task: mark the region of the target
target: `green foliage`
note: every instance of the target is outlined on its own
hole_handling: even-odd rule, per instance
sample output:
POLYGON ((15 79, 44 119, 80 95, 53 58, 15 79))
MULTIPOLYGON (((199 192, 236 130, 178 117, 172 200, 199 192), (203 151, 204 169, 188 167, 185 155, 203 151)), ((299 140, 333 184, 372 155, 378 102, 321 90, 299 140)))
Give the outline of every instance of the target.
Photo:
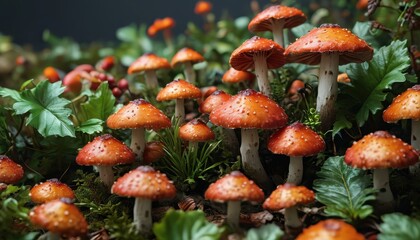
POLYGON ((193 240, 218 240, 221 236, 224 231, 224 228, 221 228, 214 224, 207 221, 205 217, 204 212, 200 211, 181 211, 169 210, 164 217, 160 222, 153 225, 153 231, 156 236, 157 240, 182 240, 186 239, 193 240))
POLYGON ((356 22, 352 30, 353 33, 360 38, 364 39, 367 43, 373 47, 373 48, 378 49, 380 46, 372 31, 372 23, 370 22, 356 22))
POLYGON ((282 238, 284 234, 284 233, 277 225, 273 224, 267 224, 257 228, 253 228, 248 231, 246 235, 246 239, 249 240, 278 240, 282 238))
POLYGON ((377 236, 379 240, 416 240, 420 239, 420 220, 409 217, 400 213, 393 213, 382 216, 383 223, 380 225, 380 229, 381 233, 377 236))
POLYGON ((85 121, 93 118, 98 119, 104 121, 114 112, 115 98, 112 93, 108 86, 108 82, 102 82, 95 92, 87 92, 88 100, 84 103, 80 104, 83 111, 83 118, 85 121))
POLYGON ((41 81, 34 89, 26 90, 20 93, 16 91, 0 87, 0 96, 13 98, 16 102, 13 104, 13 108, 16 114, 20 115, 29 113, 26 122, 26 124, 31 126, 38 130, 38 131, 43 137, 52 136, 68 136, 75 137, 75 130, 73 124, 69 118, 72 110, 66 107, 70 102, 69 100, 58 97, 63 93, 65 88, 61 86, 61 82, 51 83, 48 81, 41 81))
POLYGON ((345 164, 343 155, 328 158, 318 173, 319 179, 314 180, 314 188, 316 191, 316 199, 323 204, 326 205, 325 214, 329 216, 340 217, 347 221, 352 222, 368 217, 373 211, 372 206, 366 204, 367 202, 375 199, 375 191, 371 186, 371 180, 364 170, 353 168, 345 164))
POLYGON ((103 131, 103 126, 102 126, 104 122, 103 120, 95 118, 92 118, 80 124, 80 126, 76 127, 76 131, 79 131, 83 133, 90 134, 99 133, 103 131))

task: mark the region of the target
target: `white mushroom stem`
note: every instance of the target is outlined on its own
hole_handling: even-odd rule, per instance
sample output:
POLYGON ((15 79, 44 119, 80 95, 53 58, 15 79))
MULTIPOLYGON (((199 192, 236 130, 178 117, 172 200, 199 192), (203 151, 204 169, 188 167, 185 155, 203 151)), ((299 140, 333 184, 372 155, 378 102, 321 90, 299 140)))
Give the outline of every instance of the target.
POLYGON ((132 129, 132 135, 130 147, 132 151, 136 154, 136 159, 140 161, 141 162, 143 158, 143 155, 145 147, 145 129, 143 128, 135 128, 137 129, 132 129))
POLYGON ((98 170, 101 181, 110 189, 112 186, 114 182, 114 176, 112 168, 112 166, 96 166, 98 170))
POLYGON ((287 183, 298 185, 301 183, 303 175, 303 164, 302 157, 290 157, 289 170, 288 176, 287 179, 287 183))
POLYGON ((240 215, 241 203, 240 201, 228 201, 227 212, 227 223, 233 227, 234 228, 239 228, 239 219, 240 215))
MULTIPOLYGON (((412 120, 411 123, 412 124, 411 129, 411 144, 414 149, 418 151, 420 151, 420 121, 418 120, 412 120)), ((419 162, 414 165, 409 167, 410 173, 414 175, 415 175, 419 174, 420 170, 420 164, 419 162)))
POLYGON ((176 99, 175 112, 175 117, 180 119, 181 124, 185 119, 185 112, 184 99, 176 99))
POLYGON ((186 81, 191 82, 189 83, 195 84, 196 75, 191 62, 185 62, 184 65, 184 72, 186 79, 186 81))
POLYGON ((289 227, 296 228, 303 226, 299 218, 297 210, 295 206, 292 207, 288 208, 285 209, 284 218, 285 216, 285 225, 289 227))
POLYGON ((192 141, 189 142, 189 147, 191 150, 199 148, 198 147, 198 142, 192 141))
POLYGON ((272 29, 273 37, 274 41, 280 45, 280 46, 284 47, 283 32, 284 25, 285 23, 284 19, 280 19, 282 20, 272 20, 272 29))
POLYGON ((145 81, 148 88, 154 88, 158 87, 158 81, 157 77, 156 72, 155 70, 146 70, 145 73, 145 81))
POLYGON ((152 205, 152 201, 151 199, 143 198, 135 198, 135 201, 133 214, 133 219, 136 230, 140 233, 142 233, 147 234, 151 232, 152 224, 152 218, 151 213, 152 205))
POLYGON ((394 201, 389 182, 389 174, 388 169, 374 169, 373 172, 373 185, 374 189, 378 190, 377 199, 376 199, 379 205, 381 206, 385 206, 392 205, 393 201, 394 201))
POLYGON ((240 149, 242 162, 242 166, 245 173, 252 179, 261 187, 268 190, 271 186, 271 181, 264 169, 260 160, 259 155, 259 138, 257 129, 241 129, 241 145, 240 149))
POLYGON ((255 74, 257 78, 257 81, 260 92, 268 96, 272 95, 271 94, 271 87, 268 78, 268 69, 265 55, 257 53, 258 54, 255 54, 253 58, 254 60, 255 74))
POLYGON ((316 110, 319 111, 322 128, 324 131, 329 129, 332 125, 334 120, 334 104, 336 100, 337 96, 337 81, 339 61, 339 53, 323 53, 321 56, 319 75, 318 94, 317 99, 316 110))
POLYGON ((238 139, 235 133, 235 131, 236 130, 232 129, 223 128, 222 132, 223 134, 223 141, 225 144, 225 145, 231 152, 235 158, 239 153, 239 144, 238 139))

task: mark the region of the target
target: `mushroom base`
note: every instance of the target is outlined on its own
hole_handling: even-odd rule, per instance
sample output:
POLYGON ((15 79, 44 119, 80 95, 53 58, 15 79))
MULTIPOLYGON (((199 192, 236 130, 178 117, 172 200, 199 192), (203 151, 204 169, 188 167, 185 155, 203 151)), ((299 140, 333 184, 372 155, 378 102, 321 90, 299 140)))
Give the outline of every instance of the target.
POLYGON ((296 228, 300 228, 302 225, 301 221, 300 221, 296 207, 285 208, 284 218, 285 216, 285 226, 287 227, 296 228))
POLYGON ((152 226, 152 214, 151 216, 152 203, 151 199, 141 198, 136 198, 133 213, 133 220, 135 227, 137 231, 144 234, 148 234, 151 232, 152 226))
POLYGON ((240 215, 241 203, 240 201, 230 201, 228 202, 227 211, 227 223, 233 227, 234 228, 239 228, 239 219, 240 215))
POLYGON ((101 181, 110 189, 112 186, 114 182, 114 176, 112 168, 112 166, 96 166, 98 170, 101 181))
POLYGON ((393 195, 390 188, 389 180, 389 176, 388 169, 374 169, 373 172, 373 185, 374 189, 378 190, 376 202, 380 211, 383 211, 387 209, 392 208, 394 202, 393 195))

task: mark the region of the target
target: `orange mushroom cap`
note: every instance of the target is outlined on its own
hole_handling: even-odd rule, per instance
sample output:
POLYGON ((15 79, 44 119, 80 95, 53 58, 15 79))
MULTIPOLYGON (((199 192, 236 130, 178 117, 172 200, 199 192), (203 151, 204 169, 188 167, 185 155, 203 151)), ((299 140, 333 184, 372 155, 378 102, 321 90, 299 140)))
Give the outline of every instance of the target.
POLYGON ((59 81, 61 78, 58 72, 54 67, 49 66, 43 69, 43 75, 52 83, 59 81))
POLYGON ((217 90, 214 92, 209 96, 201 103, 199 107, 199 111, 202 113, 210 114, 213 109, 223 104, 229 99, 232 97, 230 94, 228 94, 221 90, 217 90))
POLYGON ((153 141, 155 142, 150 142, 146 143, 145 149, 143 155, 143 163, 145 164, 149 164, 154 162, 158 160, 164 156, 165 154, 164 146, 162 142, 153 141))
POLYGON ((149 70, 168 69, 171 68, 171 67, 167 59, 158 56, 152 53, 146 53, 140 57, 131 64, 128 69, 128 74, 132 74, 141 72, 149 70))
POLYGON ((296 79, 298 80, 294 80, 290 86, 288 92, 289 95, 294 95, 298 93, 300 89, 304 88, 305 87, 305 83, 303 81, 296 79))
POLYGON ((173 18, 169 17, 167 17, 160 19, 156 19, 149 29, 152 28, 154 29, 155 33, 159 32, 160 31, 173 28, 175 25, 175 21, 173 18))
POLYGON ((29 195, 32 201, 33 202, 38 204, 62 198, 66 198, 73 199, 75 198, 75 195, 72 189, 66 184, 61 182, 57 179, 50 179, 42 183, 37 184, 33 187, 31 189, 29 193, 29 195))
POLYGON ((411 88, 409 88, 401 94, 394 98, 393 102, 389 105, 387 109, 384 110, 383 115, 383 120, 389 123, 398 121, 403 119, 407 119, 420 120, 420 85, 416 85, 411 88))
POLYGON ((210 12, 211 12, 212 8, 212 4, 210 2, 201 0, 197 2, 194 9, 194 13, 198 15, 204 15, 210 12))
POLYGON ((205 60, 203 56, 201 54, 194 50, 190 48, 182 48, 174 55, 171 61, 171 66, 173 67, 177 67, 183 63, 188 62, 192 62, 193 64, 195 63, 202 62, 205 60))
POLYGON ((272 211, 278 211, 282 209, 288 208, 302 204, 307 204, 313 202, 315 199, 315 193, 304 186, 296 186, 292 184, 286 183, 287 184, 277 186, 277 187, 263 203, 263 208, 272 211))
POLYGON ((17 183, 18 182, 23 178, 24 172, 22 166, 16 163, 5 155, 0 155, 0 183, 11 184, 17 183))
POLYGON ((216 137, 215 136, 214 132, 201 120, 196 118, 190 121, 179 128, 179 137, 184 140, 186 141, 197 142, 203 142, 212 140, 216 137))
POLYGON ((355 228, 349 224, 348 224, 341 220, 333 219, 329 219, 327 220, 321 221, 316 224, 304 229, 302 233, 295 240, 347 240, 351 239, 352 240, 363 240, 365 239, 363 235, 357 232, 355 228))
POLYGON ((157 101, 167 101, 175 99, 196 99, 201 97, 201 90, 192 84, 186 81, 181 79, 177 79, 169 83, 164 87, 166 88, 161 89, 156 98, 157 101))
POLYGON ((255 80, 256 76, 252 73, 247 71, 239 71, 231 67, 228 71, 226 71, 222 78, 222 81, 226 83, 237 83, 245 81, 251 81, 255 80))
POLYGON ((296 26, 300 25, 306 21, 306 17, 304 13, 300 10, 296 8, 280 5, 274 5, 269 7, 262 11, 253 18, 250 22, 248 26, 249 32, 253 32, 272 31, 272 21, 279 20, 284 20, 284 28, 292 28, 296 26))

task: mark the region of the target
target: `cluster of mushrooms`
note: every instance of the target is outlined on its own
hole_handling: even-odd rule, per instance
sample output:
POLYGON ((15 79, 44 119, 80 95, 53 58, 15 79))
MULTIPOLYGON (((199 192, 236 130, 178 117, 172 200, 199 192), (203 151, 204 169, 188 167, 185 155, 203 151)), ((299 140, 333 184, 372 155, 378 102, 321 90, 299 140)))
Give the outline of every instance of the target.
MULTIPOLYGON (((243 173, 235 170, 211 184, 205 193, 205 199, 218 202, 227 202, 227 223, 234 228, 240 228, 239 218, 241 202, 262 203, 264 209, 274 212, 284 210, 285 226, 292 228, 301 228, 302 223, 298 215, 297 206, 315 201, 315 193, 300 184, 303 176, 303 157, 316 155, 325 149, 325 142, 316 132, 299 122, 288 125, 288 117, 283 109, 271 98, 270 77, 268 69, 276 69, 287 63, 300 63, 320 66, 317 105, 316 109, 320 114, 323 130, 328 130, 334 120, 334 102, 337 96, 337 84, 338 66, 352 62, 358 63, 370 60, 374 50, 363 40, 335 24, 326 24, 314 29, 284 49, 283 29, 295 27, 306 21, 304 13, 296 8, 278 5, 274 5, 261 12, 248 25, 250 32, 272 31, 274 41, 256 36, 247 40, 232 53, 230 60, 231 67, 222 78, 225 83, 241 83, 248 88, 232 96, 220 90, 204 93, 196 86, 194 64, 205 60, 202 55, 190 48, 183 48, 176 53, 171 62, 152 53, 145 54, 132 63, 128 70, 129 74, 144 73, 147 87, 160 88, 156 70, 184 66, 185 80, 179 79, 173 81, 160 90, 156 97, 157 101, 176 101, 174 116, 184 123, 180 129, 179 136, 193 148, 199 147, 198 142, 213 140, 215 135, 209 126, 211 124, 222 127, 225 140, 238 144, 233 129, 241 129, 240 153, 243 173), (286 182, 281 184, 265 199, 264 193, 273 189, 274 183, 264 169, 259 157, 259 130, 274 130, 267 142, 267 147, 272 153, 290 156, 289 172, 286 182), (199 112, 209 117, 200 117, 185 123, 185 101, 200 99, 199 112), (253 81, 256 76, 259 91, 252 89, 253 81), (248 71, 254 69, 255 75, 248 71)), ((95 166, 103 183, 116 195, 135 198, 134 215, 134 225, 139 232, 149 234, 152 226, 151 210, 153 201, 174 198, 178 192, 167 176, 148 165, 163 155, 162 145, 156 142, 146 143, 145 130, 157 131, 171 127, 171 120, 162 112, 144 99, 137 99, 130 102, 108 118, 107 125, 113 129, 132 129, 131 143, 129 147, 109 134, 97 137, 81 149, 76 159, 77 164, 95 166), (119 164, 134 164, 138 166, 115 181, 112 167, 119 164)), ((419 137, 420 99, 420 86, 414 86, 396 98, 383 115, 385 122, 395 122, 402 119, 412 119, 413 136, 412 141, 413 147, 385 131, 378 131, 365 136, 346 151, 345 162, 352 167, 373 170, 373 185, 378 191, 377 200, 378 204, 388 205, 393 203, 393 198, 389 185, 388 169, 408 167, 418 162, 419 137)), ((52 240, 62 235, 69 236, 83 235, 87 233, 87 224, 79 210, 73 205, 74 195, 70 188, 56 179, 52 179, 31 188, 31 200, 38 205, 30 213, 30 219, 36 225, 49 230, 52 240)), ((328 219, 306 229, 296 239, 365 239, 353 227, 340 220, 328 219)), ((22 168, 3 155, 0 159, 0 181, 7 185, 17 182, 23 174, 22 168)), ((418 171, 418 167, 413 167, 413 171, 418 171)))

